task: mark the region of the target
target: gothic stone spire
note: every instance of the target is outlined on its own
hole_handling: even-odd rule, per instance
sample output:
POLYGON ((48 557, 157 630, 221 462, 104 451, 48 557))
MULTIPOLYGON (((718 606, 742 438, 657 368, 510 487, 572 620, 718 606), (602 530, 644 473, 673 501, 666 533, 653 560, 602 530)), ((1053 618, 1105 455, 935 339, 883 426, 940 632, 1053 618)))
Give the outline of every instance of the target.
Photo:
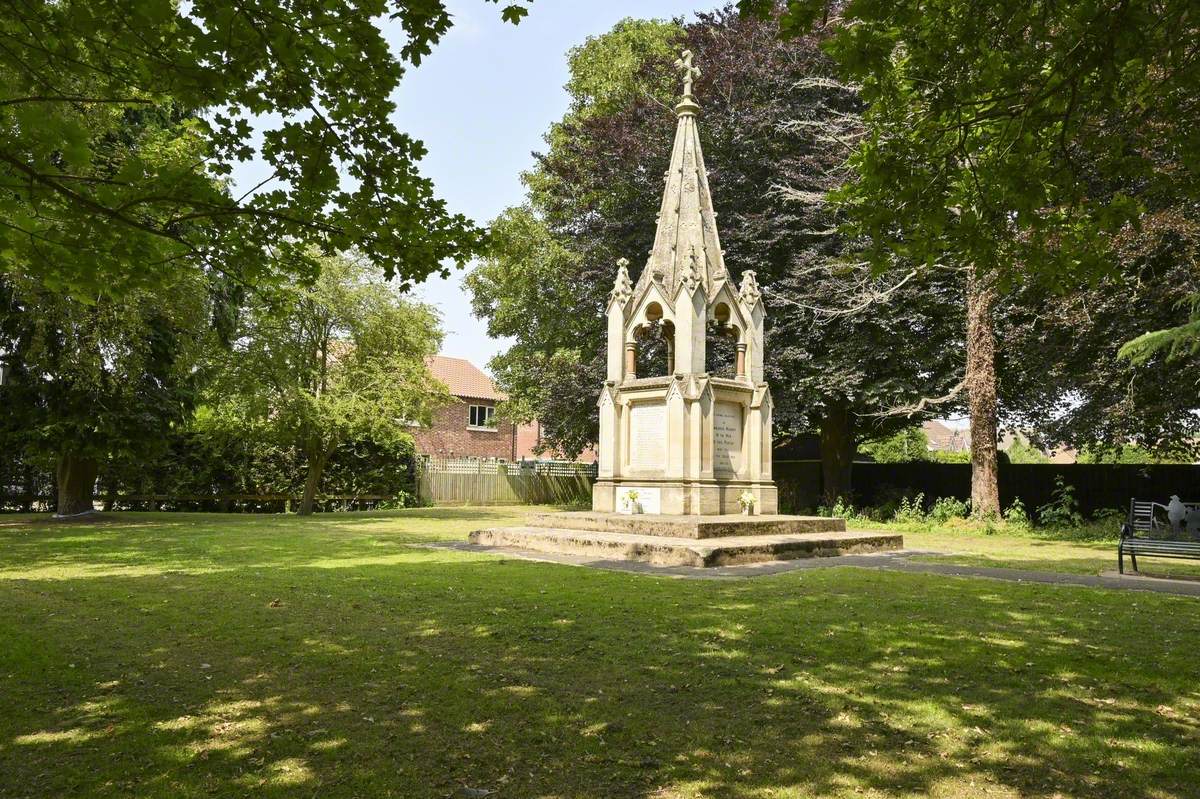
POLYGON ((639 281, 639 289, 650 279, 659 282, 670 297, 674 297, 684 276, 692 268, 691 257, 695 252, 695 275, 710 297, 728 277, 721 250, 696 121, 699 108, 692 95, 692 81, 701 73, 692 63, 692 52, 685 50, 676 65, 682 72, 684 95, 676 107, 677 126, 653 248, 639 281))

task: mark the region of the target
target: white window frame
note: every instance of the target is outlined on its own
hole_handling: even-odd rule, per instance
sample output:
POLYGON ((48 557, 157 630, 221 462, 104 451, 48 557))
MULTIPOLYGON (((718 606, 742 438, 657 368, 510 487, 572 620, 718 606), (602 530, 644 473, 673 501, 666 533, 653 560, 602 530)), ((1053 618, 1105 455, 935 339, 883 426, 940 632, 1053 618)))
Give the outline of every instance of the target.
POLYGON ((484 405, 470 404, 468 407, 468 422, 467 429, 472 430, 490 432, 498 432, 498 427, 495 418, 495 405, 484 405), (478 420, 477 409, 483 412, 484 423, 479 425, 473 422, 478 420))

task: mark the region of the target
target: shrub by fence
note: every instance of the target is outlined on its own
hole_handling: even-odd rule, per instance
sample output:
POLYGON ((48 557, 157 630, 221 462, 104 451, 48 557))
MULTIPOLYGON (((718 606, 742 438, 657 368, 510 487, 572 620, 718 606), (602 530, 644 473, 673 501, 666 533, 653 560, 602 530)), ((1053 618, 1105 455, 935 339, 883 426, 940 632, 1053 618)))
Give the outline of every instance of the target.
MULTIPOLYGON (((1072 486, 1081 511, 1086 514, 1109 508, 1126 509, 1133 497, 1165 501, 1173 494, 1184 500, 1200 500, 1200 466, 1187 464, 1001 464, 998 478, 1002 508, 1007 508, 1018 497, 1029 511, 1051 501, 1057 478, 1072 486)), ((970 465, 926 462, 903 463, 854 463, 851 500, 858 506, 876 506, 894 500, 900 495, 923 494, 928 502, 940 497, 970 498, 970 465)), ((774 477, 780 492, 781 511, 792 512, 814 509, 821 504, 822 481, 820 463, 815 461, 777 461, 774 466, 774 477)))
POLYGON ((590 505, 592 484, 596 475, 596 465, 556 461, 525 461, 510 463, 470 458, 438 458, 427 457, 418 460, 418 496, 421 501, 438 505, 453 504, 476 505, 529 504, 590 505))
MULTIPOLYGON (((183 430, 173 435, 153 458, 114 457, 101 466, 94 499, 107 510, 215 511, 220 512, 279 512, 298 506, 304 486, 306 463, 303 453, 268 440, 242 439, 214 439, 183 430)), ((415 460, 408 446, 380 446, 369 440, 352 440, 338 448, 326 466, 316 507, 320 511, 369 510, 378 507, 401 507, 415 504, 415 460)), ((17 447, 0 458, 0 511, 44 512, 56 508, 54 458, 24 458, 17 447)), ((6 442, 0 437, 0 453, 6 442)))
MULTIPOLYGON (((301 497, 297 494, 236 494, 214 495, 137 494, 100 497, 95 498, 105 511, 166 511, 191 512, 277 513, 294 510, 299 506, 301 497)), ((410 492, 396 495, 370 495, 366 494, 318 495, 315 506, 318 511, 359 511, 396 507, 406 507, 415 503, 415 497, 410 492)), ((52 494, 32 495, 0 491, 0 511, 41 512, 54 510, 55 498, 52 494)))

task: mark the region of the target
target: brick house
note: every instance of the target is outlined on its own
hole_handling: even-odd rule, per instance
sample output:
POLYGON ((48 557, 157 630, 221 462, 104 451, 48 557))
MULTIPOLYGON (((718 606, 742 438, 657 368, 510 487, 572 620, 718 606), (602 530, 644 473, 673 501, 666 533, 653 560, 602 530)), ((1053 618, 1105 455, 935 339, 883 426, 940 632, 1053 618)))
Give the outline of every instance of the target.
POLYGON ((446 385, 456 400, 434 412, 431 426, 414 428, 412 432, 417 453, 424 455, 491 458, 508 461, 537 457, 536 450, 540 436, 540 424, 514 425, 495 416, 495 407, 507 397, 497 389, 490 377, 467 360, 438 355, 430 359, 429 367, 434 377, 446 385))

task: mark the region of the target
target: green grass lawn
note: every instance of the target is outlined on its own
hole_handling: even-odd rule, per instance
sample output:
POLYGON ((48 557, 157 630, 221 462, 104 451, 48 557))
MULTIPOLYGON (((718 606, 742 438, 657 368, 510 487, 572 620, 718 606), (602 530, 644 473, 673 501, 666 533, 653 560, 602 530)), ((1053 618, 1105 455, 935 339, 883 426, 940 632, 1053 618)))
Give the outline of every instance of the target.
MULTIPOLYGON (((727 581, 673 579, 531 562, 417 546, 523 516, 526 511, 438 509, 298 518, 124 513, 104 523, 56 525, 0 516, 0 797, 145 796, 453 797, 495 791, 494 797, 812 797, 817 796, 1196 797, 1200 788, 1200 606, 1194 598, 839 568, 727 581)), ((941 548, 933 538, 909 540, 910 546, 941 548)))
MULTIPOLYGON (((906 548, 944 553, 936 556, 914 556, 912 560, 978 566, 1085 574, 1115 571, 1119 521, 1093 523, 1083 528, 1015 530, 1002 525, 990 533, 986 524, 959 519, 940 525, 930 523, 918 524, 878 523, 855 519, 847 523, 853 529, 883 529, 903 531, 906 548)), ((1200 562, 1146 557, 1138 559, 1141 573, 1148 576, 1190 579, 1200 577, 1200 562)), ((1126 569, 1132 568, 1127 556, 1126 569)))

